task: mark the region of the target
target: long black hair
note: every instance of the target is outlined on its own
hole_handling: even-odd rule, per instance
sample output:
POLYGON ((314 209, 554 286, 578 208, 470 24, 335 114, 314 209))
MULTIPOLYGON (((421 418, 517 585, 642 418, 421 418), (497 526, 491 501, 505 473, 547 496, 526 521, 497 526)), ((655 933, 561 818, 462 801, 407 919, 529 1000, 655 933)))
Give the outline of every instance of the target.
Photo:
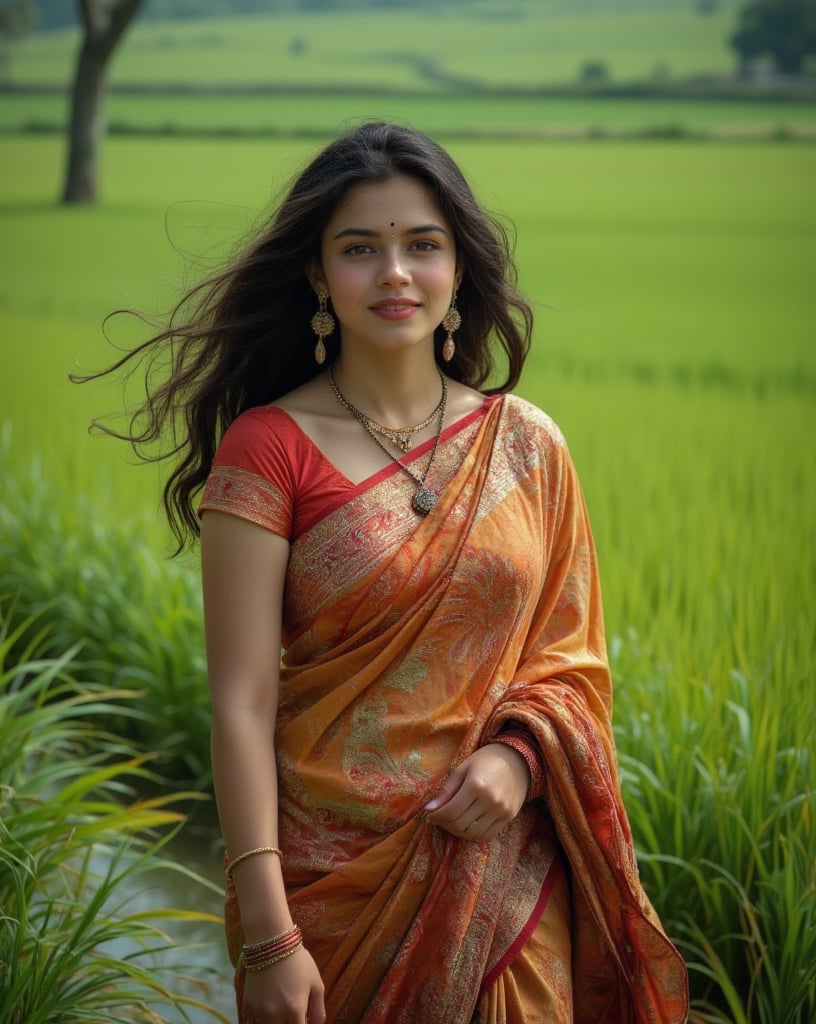
MULTIPOLYGON (((517 383, 529 348, 533 321, 531 309, 516 287, 516 274, 507 229, 480 206, 458 166, 441 146, 417 130, 388 123, 368 122, 336 138, 298 175, 281 204, 243 252, 223 269, 197 284, 180 299, 163 328, 100 373, 74 379, 89 380, 146 359, 144 403, 133 413, 126 433, 97 422, 99 429, 130 442, 140 459, 177 459, 163 491, 163 502, 180 549, 200 531, 194 500, 207 478, 219 441, 232 421, 246 409, 274 401, 321 372, 313 357, 315 338, 309 326, 317 301, 305 273, 320 259, 322 231, 352 184, 385 180, 397 173, 410 175, 425 183, 453 230, 463 274, 457 297, 463 325, 456 333, 456 353, 444 370, 450 377, 488 393, 508 391, 517 383), (498 355, 504 352, 504 379, 497 384, 498 355), (165 447, 155 455, 155 443, 164 440, 165 447)), ((340 341, 336 333, 325 340, 329 361, 336 357, 340 341)), ((445 333, 440 325, 434 337, 438 362, 445 333)))

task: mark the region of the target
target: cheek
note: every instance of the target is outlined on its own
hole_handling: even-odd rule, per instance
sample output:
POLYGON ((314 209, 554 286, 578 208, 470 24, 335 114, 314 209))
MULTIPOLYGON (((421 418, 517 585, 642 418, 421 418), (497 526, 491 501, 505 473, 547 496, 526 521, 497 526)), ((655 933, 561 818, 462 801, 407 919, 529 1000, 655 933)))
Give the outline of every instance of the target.
POLYGON ((344 296, 350 297, 370 286, 370 279, 361 265, 346 264, 332 267, 327 270, 327 281, 333 297, 333 303, 337 300, 342 302, 344 296))
POLYGON ((453 291, 455 280, 455 263, 446 261, 427 267, 421 276, 423 285, 429 294, 433 294, 439 302, 449 303, 453 291))

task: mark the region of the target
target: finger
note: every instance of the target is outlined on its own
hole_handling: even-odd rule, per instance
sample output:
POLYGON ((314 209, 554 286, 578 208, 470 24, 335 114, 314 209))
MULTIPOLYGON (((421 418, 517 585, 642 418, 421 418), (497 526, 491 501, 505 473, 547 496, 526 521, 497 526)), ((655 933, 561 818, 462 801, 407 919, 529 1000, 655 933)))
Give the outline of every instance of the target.
MULTIPOLYGON (((490 810, 471 803, 464 813, 451 819, 446 818, 437 820, 435 815, 431 820, 433 824, 437 825, 457 838, 473 841, 483 841, 483 837, 487 831, 493 827, 496 815, 490 810)), ((447 808, 440 811, 437 815, 446 814, 447 808)))
POLYGON ((474 819, 480 815, 480 808, 474 800, 472 793, 462 788, 442 806, 437 810, 428 814, 428 820, 433 824, 440 825, 460 833, 474 819))
POLYGON ((313 990, 310 997, 307 1019, 308 1024, 325 1024, 326 1018, 326 1014, 324 1000, 324 995, 322 990, 313 990))
POLYGON ((500 821, 491 813, 488 811, 483 813, 462 829, 460 837, 467 841, 486 842, 493 838, 504 827, 504 823, 500 821))
POLYGON ((425 805, 425 812, 433 812, 446 805, 456 794, 460 789, 464 780, 466 772, 460 765, 452 771, 434 798, 425 805))
POLYGON ((481 836, 481 842, 490 842, 498 836, 499 836, 508 823, 506 820, 499 820, 494 822, 484 830, 481 836))

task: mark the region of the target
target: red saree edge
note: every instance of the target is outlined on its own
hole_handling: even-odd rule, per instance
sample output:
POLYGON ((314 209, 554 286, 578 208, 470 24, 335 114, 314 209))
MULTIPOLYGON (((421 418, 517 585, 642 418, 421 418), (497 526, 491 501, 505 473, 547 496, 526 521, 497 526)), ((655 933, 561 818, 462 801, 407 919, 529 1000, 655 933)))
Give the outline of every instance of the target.
POLYGON ((484 978, 479 993, 480 998, 491 988, 501 974, 514 960, 534 930, 545 910, 550 896, 561 870, 560 858, 556 856, 553 861, 543 883, 541 891, 529 919, 509 948, 497 963, 484 978))

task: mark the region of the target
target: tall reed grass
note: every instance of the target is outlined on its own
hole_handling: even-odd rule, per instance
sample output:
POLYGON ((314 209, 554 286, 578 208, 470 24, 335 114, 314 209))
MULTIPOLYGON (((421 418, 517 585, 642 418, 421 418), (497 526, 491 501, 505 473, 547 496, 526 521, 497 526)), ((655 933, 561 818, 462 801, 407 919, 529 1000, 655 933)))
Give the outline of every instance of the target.
POLYGON ((625 799, 638 847, 638 856, 644 883, 689 964, 694 1005, 692 1020, 717 1024, 810 1024, 816 1011, 816 834, 813 825, 814 803, 812 745, 816 715, 803 680, 791 680, 795 711, 785 705, 767 679, 733 672, 713 684, 700 680, 645 677, 626 668, 627 654, 618 653, 617 684, 628 689, 627 707, 617 726, 625 736, 626 754, 620 757, 625 799))
POLYGON ((127 718, 132 694, 82 680, 77 670, 76 645, 51 658, 42 653, 49 644, 50 624, 36 617, 17 618, 13 598, 0 601, 0 965, 0 1024, 68 1024, 75 1021, 146 1021, 161 1024, 167 1011, 188 1021, 191 1008, 223 1022, 227 1019, 207 1006, 207 980, 177 964, 178 951, 164 927, 173 922, 195 920, 219 923, 212 914, 170 908, 140 909, 122 895, 123 887, 156 871, 185 871, 162 854, 184 817, 171 806, 191 794, 167 793, 147 798, 137 796, 141 786, 156 783, 145 756, 107 728, 105 722, 127 718), (164 962, 172 951, 173 966, 164 962))
MULTIPOLYGON (((182 562, 161 562, 152 552, 148 519, 123 518, 87 499, 71 500, 46 480, 35 461, 24 475, 11 470, 8 437, 0 441, 0 474, 5 482, 0 512, 0 593, 14 594, 14 604, 8 613, 18 621, 35 614, 44 653, 59 658, 69 649, 85 680, 127 691, 135 700, 107 708, 108 726, 153 754, 153 769, 180 784, 206 788, 209 778, 209 712, 203 644, 200 588, 195 574, 182 562)), ((24 631, 16 643, 26 643, 30 633, 24 631)))

